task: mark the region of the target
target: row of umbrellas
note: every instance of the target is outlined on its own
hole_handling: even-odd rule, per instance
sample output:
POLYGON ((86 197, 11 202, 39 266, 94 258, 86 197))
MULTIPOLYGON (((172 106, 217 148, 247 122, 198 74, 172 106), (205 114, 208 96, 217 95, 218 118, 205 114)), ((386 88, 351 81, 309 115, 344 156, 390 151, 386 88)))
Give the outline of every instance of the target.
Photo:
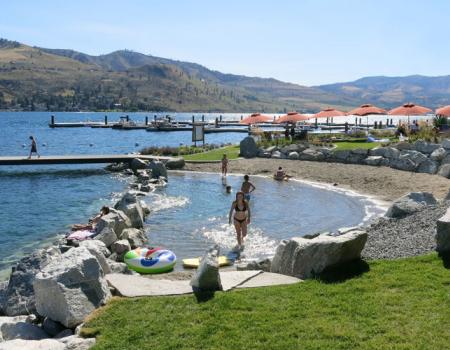
MULTIPOLYGON (((322 110, 318 113, 311 116, 307 116, 296 112, 291 112, 278 118, 274 123, 295 123, 299 121, 303 121, 316 118, 328 118, 352 115, 362 116, 375 115, 385 115, 410 116, 424 115, 432 112, 432 110, 428 108, 410 103, 408 103, 388 111, 370 104, 365 104, 346 113, 342 111, 330 108, 322 110)), ((270 122, 272 121, 272 117, 256 113, 241 120, 240 124, 252 124, 270 122)), ((435 110, 435 114, 450 117, 450 105, 435 110)))

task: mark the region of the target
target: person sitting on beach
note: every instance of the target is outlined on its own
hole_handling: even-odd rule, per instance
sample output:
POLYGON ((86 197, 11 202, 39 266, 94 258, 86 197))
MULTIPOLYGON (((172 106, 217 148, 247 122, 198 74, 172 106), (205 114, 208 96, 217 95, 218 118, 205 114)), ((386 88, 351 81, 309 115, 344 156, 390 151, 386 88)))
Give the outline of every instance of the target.
POLYGON ((250 224, 250 216, 251 218, 250 208, 248 202, 245 200, 243 191, 236 192, 236 198, 233 202, 230 209, 229 214, 229 223, 231 226, 231 221, 233 216, 233 221, 236 233, 237 242, 240 249, 243 244, 244 240, 247 234, 247 225, 250 224))
POLYGON ((247 201, 249 201, 251 197, 250 193, 254 191, 257 188, 250 182, 249 181, 249 175, 245 175, 244 178, 244 182, 242 183, 241 190, 244 194, 244 199, 247 201))
POLYGON ((274 175, 274 179, 280 181, 286 180, 287 181, 291 176, 286 174, 286 172, 282 169, 281 165, 277 170, 274 175))
POLYGON ((223 154, 222 161, 221 159, 222 171, 222 176, 226 176, 227 175, 227 171, 228 163, 229 162, 226 154, 223 154))
POLYGON ((88 224, 76 224, 72 225, 72 231, 83 230, 94 230, 96 226, 100 220, 103 216, 109 214, 110 210, 111 209, 107 206, 103 206, 101 209, 99 214, 94 217, 90 219, 88 224))

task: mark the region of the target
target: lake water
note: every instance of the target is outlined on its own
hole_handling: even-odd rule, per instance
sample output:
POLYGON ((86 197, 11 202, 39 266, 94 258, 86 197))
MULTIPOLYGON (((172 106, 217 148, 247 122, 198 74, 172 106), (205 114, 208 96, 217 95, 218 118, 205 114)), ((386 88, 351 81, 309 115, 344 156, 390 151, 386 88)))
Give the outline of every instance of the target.
MULTIPOLYGON (((51 165, 45 166, 0 166, 0 277, 5 278, 13 263, 39 246, 49 244, 57 234, 65 233, 71 223, 84 222, 104 204, 111 205, 124 190, 131 179, 105 172, 102 165, 51 165)), ((145 199, 155 211, 146 221, 151 245, 161 245, 173 250, 181 258, 201 255, 210 244, 218 243, 226 250, 235 244, 233 228, 227 224, 227 215, 233 196, 225 195, 220 176, 208 174, 170 173, 169 186, 150 195, 145 199)), ((254 176, 253 181, 258 189, 252 202, 253 218, 246 250, 247 258, 270 256, 281 238, 357 224, 363 220, 372 204, 360 198, 346 196, 341 193, 321 190, 295 182, 280 183, 254 176)), ((106 154, 135 152, 145 146, 177 146, 182 143, 191 144, 191 132, 163 133, 150 133, 143 130, 124 131, 109 129, 71 128, 48 128, 51 113, 5 113, 0 113, 0 156, 13 155, 27 155, 29 150, 29 135, 36 135, 40 153, 45 155, 58 154, 106 154)), ((55 113, 57 121, 103 120, 105 113, 55 113)), ((239 142, 245 134, 206 134, 206 142, 211 144, 234 143, 239 142)), ((238 188, 241 177, 229 176, 228 181, 234 189, 238 188)), ((146 114, 128 113, 133 120, 143 121, 146 114)), ((189 120, 193 114, 178 114, 177 120, 189 120)), ((218 114, 205 114, 205 120, 214 120, 218 114)), ((121 114, 108 113, 110 120, 117 120, 121 114)), ((238 119, 240 115, 224 115, 223 119, 238 119)))

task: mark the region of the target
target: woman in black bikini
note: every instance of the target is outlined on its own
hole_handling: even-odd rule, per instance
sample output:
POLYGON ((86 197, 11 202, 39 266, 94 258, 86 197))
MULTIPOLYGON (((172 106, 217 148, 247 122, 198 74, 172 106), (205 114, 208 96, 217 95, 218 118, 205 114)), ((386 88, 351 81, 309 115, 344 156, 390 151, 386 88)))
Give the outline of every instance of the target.
POLYGON ((233 220, 236 232, 237 240, 239 247, 243 244, 243 241, 247 234, 247 225, 250 224, 250 208, 248 202, 244 198, 244 192, 240 191, 236 193, 236 200, 232 202, 231 208, 229 214, 229 224, 231 224, 232 216, 234 211, 233 220))

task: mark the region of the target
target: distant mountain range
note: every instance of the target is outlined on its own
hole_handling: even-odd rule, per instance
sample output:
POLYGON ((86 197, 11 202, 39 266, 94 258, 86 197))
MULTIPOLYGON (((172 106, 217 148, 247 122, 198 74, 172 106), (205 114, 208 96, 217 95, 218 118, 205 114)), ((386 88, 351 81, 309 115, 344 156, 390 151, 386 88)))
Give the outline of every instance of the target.
POLYGON ((70 111, 88 110, 167 111, 192 112, 283 112, 294 110, 305 112, 315 112, 327 106, 346 110, 364 103, 371 103, 387 108, 411 101, 433 108, 450 103, 450 76, 438 77, 411 76, 407 77, 370 77, 351 82, 308 87, 272 79, 226 74, 208 69, 198 64, 157 57, 126 50, 116 51, 106 55, 94 56, 71 50, 33 47, 0 38, 0 110, 47 110, 70 111))

